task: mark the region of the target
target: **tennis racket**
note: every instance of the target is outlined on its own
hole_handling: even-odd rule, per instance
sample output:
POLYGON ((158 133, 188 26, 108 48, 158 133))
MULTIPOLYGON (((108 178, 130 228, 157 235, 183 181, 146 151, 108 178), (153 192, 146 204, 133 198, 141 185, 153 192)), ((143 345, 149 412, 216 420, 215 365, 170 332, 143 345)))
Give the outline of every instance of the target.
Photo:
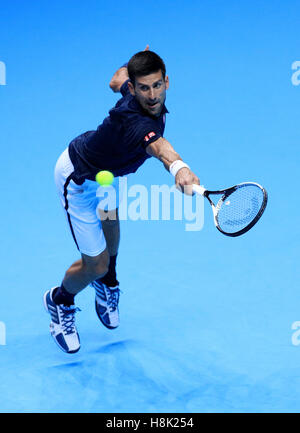
POLYGON ((235 237, 244 234, 254 226, 261 217, 266 207, 268 199, 267 191, 262 186, 257 183, 251 182, 244 182, 226 189, 215 191, 210 191, 199 185, 193 185, 193 192, 201 195, 207 198, 212 207, 215 225, 218 230, 225 235, 235 237), (220 196, 218 200, 215 204, 210 196, 216 196, 220 196))

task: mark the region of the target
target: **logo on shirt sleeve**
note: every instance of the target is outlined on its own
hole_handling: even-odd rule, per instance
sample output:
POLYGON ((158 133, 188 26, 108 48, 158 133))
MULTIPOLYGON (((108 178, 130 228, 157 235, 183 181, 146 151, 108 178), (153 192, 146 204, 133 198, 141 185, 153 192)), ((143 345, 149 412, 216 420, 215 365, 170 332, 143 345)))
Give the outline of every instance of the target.
POLYGON ((150 139, 156 135, 154 132, 151 132, 145 136, 144 141, 148 142, 150 139))

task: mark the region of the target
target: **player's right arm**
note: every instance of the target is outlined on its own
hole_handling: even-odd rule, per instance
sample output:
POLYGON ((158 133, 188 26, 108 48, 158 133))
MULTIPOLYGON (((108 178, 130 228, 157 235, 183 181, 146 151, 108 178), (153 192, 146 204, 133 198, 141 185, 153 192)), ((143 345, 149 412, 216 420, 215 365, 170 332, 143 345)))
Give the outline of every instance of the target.
MULTIPOLYGON (((155 157, 161 161, 164 165, 167 170, 170 171, 170 166, 176 161, 183 161, 179 155, 168 141, 162 137, 161 137, 150 144, 146 148, 146 152, 150 155, 155 157)), ((184 190, 188 195, 192 194, 192 184, 200 184, 199 178, 187 167, 183 167, 177 171, 175 178, 176 187, 182 191, 184 190), (183 188, 189 186, 189 187, 185 189, 183 188)))

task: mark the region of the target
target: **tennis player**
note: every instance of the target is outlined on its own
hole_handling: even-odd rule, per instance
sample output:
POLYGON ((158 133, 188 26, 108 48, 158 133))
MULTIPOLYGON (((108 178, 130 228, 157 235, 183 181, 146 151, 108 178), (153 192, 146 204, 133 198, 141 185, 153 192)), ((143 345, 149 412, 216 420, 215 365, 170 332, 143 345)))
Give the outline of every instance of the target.
MULTIPOLYGON (((165 105, 166 92, 169 87, 169 81, 163 60, 147 46, 146 49, 134 55, 129 62, 118 69, 110 81, 110 88, 115 92, 120 92, 122 96, 100 126, 94 131, 88 131, 73 140, 58 159, 55 169, 55 180, 60 200, 63 206, 74 241, 81 255, 81 259, 72 264, 66 272, 61 285, 48 290, 44 295, 44 304, 51 317, 50 328, 51 335, 62 350, 68 353, 76 353, 80 348, 80 340, 75 324, 75 314, 77 310, 74 299, 79 292, 89 285, 94 286, 96 312, 103 325, 110 329, 115 329, 119 324, 119 285, 116 272, 116 265, 120 236, 120 227, 117 209, 111 208, 99 209, 99 185, 95 180, 96 174, 102 170, 109 170, 116 178, 133 173, 149 158, 153 156, 160 160, 166 169, 174 175, 177 188, 188 194, 192 194, 192 184, 199 184, 199 180, 167 140, 163 138, 167 109, 165 105)), ((117 194, 121 195, 116 181, 117 194)))

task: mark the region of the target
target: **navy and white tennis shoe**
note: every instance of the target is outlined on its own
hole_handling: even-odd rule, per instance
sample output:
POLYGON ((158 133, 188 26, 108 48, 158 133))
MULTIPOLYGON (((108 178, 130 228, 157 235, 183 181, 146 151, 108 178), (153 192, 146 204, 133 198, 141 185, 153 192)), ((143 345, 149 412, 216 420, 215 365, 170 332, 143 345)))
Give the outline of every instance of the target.
POLYGON ((114 329, 118 327, 120 322, 119 317, 119 311, 118 306, 120 294, 120 290, 118 285, 114 287, 109 287, 103 283, 98 280, 91 283, 94 288, 96 292, 95 300, 95 304, 96 312, 99 318, 103 325, 110 329, 114 329))
POLYGON ((46 309, 51 317, 50 328, 50 332, 55 341, 61 349, 65 352, 69 353, 73 353, 77 352, 80 348, 80 341, 78 333, 75 326, 75 313, 81 310, 73 305, 69 306, 55 304, 53 300, 53 293, 57 286, 49 290, 44 294, 44 304, 46 309))

